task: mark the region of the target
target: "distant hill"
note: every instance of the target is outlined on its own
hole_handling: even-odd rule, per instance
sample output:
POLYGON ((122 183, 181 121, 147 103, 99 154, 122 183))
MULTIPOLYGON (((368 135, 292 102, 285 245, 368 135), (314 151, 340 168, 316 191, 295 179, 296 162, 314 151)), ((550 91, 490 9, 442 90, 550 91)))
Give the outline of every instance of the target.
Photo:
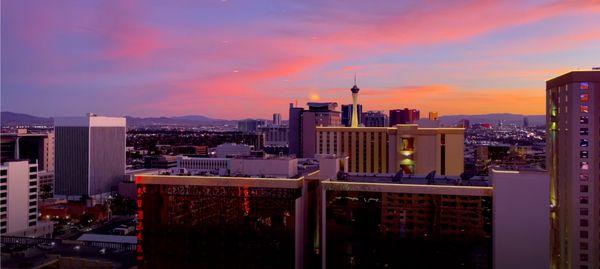
POLYGON ((53 125, 54 121, 53 118, 38 117, 26 114, 10 112, 1 112, 0 117, 0 124, 3 126, 31 125, 53 125))
MULTIPOLYGON (((179 126, 202 126, 228 124, 233 124, 237 121, 219 119, 215 119, 199 115, 185 115, 187 116, 165 117, 147 117, 149 118, 126 116, 128 126, 136 127, 147 126, 162 126, 166 125, 179 126)), ((47 125, 54 125, 54 118, 48 118, 33 116, 25 114, 5 111, 6 112, 1 112, 1 125, 4 126, 27 125, 36 125, 40 124, 47 125)))
POLYGON ((476 123, 486 123, 497 124, 501 121, 505 124, 515 124, 521 126, 525 117, 528 118, 530 126, 540 126, 544 125, 546 120, 545 115, 523 115, 519 114, 499 113, 493 114, 469 115, 454 115, 440 116, 439 118, 441 123, 445 125, 452 125, 457 124, 460 120, 465 119, 469 120, 471 124, 476 123))
POLYGON ((186 115, 188 116, 166 117, 151 117, 147 118, 126 116, 128 126, 162 126, 166 125, 181 126, 201 126, 216 125, 229 124, 233 124, 237 121, 219 119, 215 119, 199 115, 186 115))

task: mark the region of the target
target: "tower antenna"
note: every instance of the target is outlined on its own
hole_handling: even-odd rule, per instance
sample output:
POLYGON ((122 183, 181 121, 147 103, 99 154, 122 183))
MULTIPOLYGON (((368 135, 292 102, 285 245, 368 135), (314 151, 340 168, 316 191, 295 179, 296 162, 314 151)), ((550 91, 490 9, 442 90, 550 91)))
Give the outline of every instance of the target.
POLYGON ((354 77, 354 85, 355 85, 358 83, 356 82, 357 80, 356 76, 357 77, 355 72, 354 77))

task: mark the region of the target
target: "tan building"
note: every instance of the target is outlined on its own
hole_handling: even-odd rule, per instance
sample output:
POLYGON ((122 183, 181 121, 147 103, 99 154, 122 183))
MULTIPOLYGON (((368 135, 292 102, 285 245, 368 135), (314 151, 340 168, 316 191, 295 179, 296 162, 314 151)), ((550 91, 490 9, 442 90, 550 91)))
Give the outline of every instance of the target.
POLYGON ((328 154, 347 155, 349 159, 349 172, 356 173, 396 173, 401 168, 405 174, 427 174, 434 170, 439 175, 459 176, 463 171, 464 165, 464 128, 420 128, 415 124, 405 124, 392 127, 363 127, 359 128, 337 127, 317 127, 317 154, 328 154))

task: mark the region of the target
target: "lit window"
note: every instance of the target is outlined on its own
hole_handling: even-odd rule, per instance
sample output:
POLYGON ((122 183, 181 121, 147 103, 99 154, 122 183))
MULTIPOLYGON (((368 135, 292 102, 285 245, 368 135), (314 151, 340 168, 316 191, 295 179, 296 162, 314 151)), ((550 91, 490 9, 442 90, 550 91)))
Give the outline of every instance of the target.
POLYGON ((583 227, 588 227, 589 223, 590 222, 586 219, 580 219, 580 226, 583 227))
POLYGON ((582 181, 588 181, 589 179, 589 175, 586 173, 580 173, 579 175, 579 179, 582 181))
POLYGON ((580 158, 585 158, 587 159, 589 155, 589 152, 587 151, 580 151, 580 158))
POLYGON ((580 101, 583 102, 588 102, 589 100, 589 94, 587 93, 584 93, 580 94, 580 101))
POLYGON ((588 128, 580 128, 580 135, 582 135, 586 136, 590 133, 589 132, 588 128))
POLYGON ((581 82, 583 83, 580 83, 580 89, 583 90, 588 90, 589 88, 589 83, 585 82, 581 82))
POLYGON ((586 196, 580 196, 580 203, 583 204, 588 204, 589 202, 589 198, 586 196))
POLYGON ((588 191, 588 186, 586 185, 580 185, 580 192, 587 193, 588 191))
POLYGON ((589 111, 589 106, 587 105, 580 105, 580 112, 584 113, 588 113, 589 111))
POLYGON ((586 139, 580 139, 580 147, 588 147, 589 145, 589 141, 586 139))
POLYGON ((589 163, 586 161, 582 161, 584 162, 580 162, 580 169, 583 170, 589 170, 589 163))

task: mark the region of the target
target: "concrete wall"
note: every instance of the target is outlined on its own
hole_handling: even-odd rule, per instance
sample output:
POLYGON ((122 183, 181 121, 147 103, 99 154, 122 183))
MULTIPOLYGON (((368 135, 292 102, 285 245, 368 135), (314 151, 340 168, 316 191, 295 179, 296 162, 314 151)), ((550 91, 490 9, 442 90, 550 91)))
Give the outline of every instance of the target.
POLYGON ((493 194, 493 238, 494 264, 493 268, 498 269, 527 268, 550 268, 550 217, 549 198, 550 186, 549 175, 545 172, 532 172, 498 171, 492 170, 493 194))
POLYGON ((297 159, 291 159, 285 158, 277 159, 245 159, 241 158, 237 159, 231 159, 231 175, 234 176, 238 175, 253 176, 282 177, 292 177, 296 176, 298 172, 297 167, 297 159))

